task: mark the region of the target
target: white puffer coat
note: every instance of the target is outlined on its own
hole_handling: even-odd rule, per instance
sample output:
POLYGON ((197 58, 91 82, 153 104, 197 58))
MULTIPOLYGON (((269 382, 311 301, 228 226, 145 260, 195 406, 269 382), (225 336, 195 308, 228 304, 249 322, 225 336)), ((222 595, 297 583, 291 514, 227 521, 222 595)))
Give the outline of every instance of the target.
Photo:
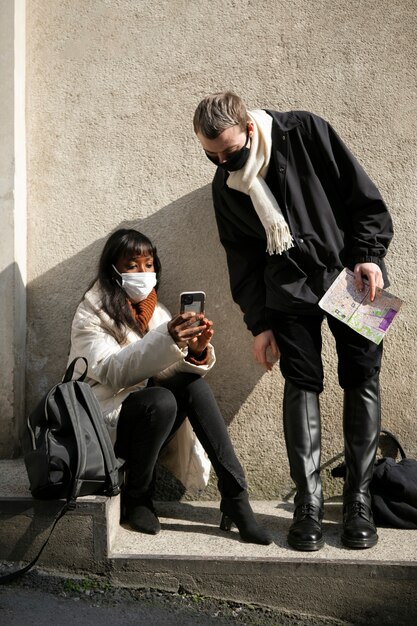
MULTIPOLYGON (((159 302, 149 323, 149 332, 143 337, 130 329, 126 329, 126 339, 120 343, 120 334, 114 322, 101 308, 101 291, 97 283, 86 294, 76 311, 72 324, 70 353, 68 363, 78 356, 84 356, 88 362, 87 381, 93 389, 102 409, 104 418, 114 442, 117 423, 122 403, 131 392, 146 387, 150 376, 157 382, 170 377, 179 372, 192 372, 204 376, 215 364, 215 356, 213 347, 208 345, 208 360, 206 364, 197 366, 186 361, 187 348, 180 349, 169 334, 167 324, 171 317, 168 310, 159 302)), ((208 480, 210 464, 187 419, 173 439, 164 449, 161 460, 189 490, 197 491, 204 488, 208 480)), ((80 374, 82 366, 80 361, 79 370, 76 374, 80 374)))

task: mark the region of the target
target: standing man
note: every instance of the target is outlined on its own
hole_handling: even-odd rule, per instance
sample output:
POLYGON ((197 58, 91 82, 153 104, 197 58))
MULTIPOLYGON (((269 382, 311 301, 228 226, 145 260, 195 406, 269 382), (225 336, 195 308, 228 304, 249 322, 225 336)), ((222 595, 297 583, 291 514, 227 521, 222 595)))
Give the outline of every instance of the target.
MULTIPOLYGON (((247 327, 254 334, 253 357, 269 371, 272 367, 269 350, 274 358, 280 357, 280 367, 285 380, 283 408, 284 430, 291 475, 296 487, 294 519, 288 534, 288 543, 297 550, 312 551, 322 547, 323 496, 319 470, 321 437, 319 396, 323 389, 323 369, 321 357, 323 313, 317 303, 344 266, 354 270, 357 287, 363 289, 363 277, 368 278, 372 300, 378 288, 387 284, 384 258, 393 233, 391 218, 378 190, 329 124, 317 115, 301 111, 281 112, 266 110, 247 111, 242 99, 230 91, 209 95, 200 102, 194 114, 194 130, 207 156, 217 167, 212 186, 214 205, 220 240, 226 250, 232 296, 242 309, 247 327)), ((378 537, 372 516, 369 488, 379 438, 380 422, 379 377, 383 349, 329 315, 328 324, 336 342, 339 384, 344 391, 343 427, 347 470, 343 496, 343 545, 352 548, 370 548, 377 543, 378 537)))

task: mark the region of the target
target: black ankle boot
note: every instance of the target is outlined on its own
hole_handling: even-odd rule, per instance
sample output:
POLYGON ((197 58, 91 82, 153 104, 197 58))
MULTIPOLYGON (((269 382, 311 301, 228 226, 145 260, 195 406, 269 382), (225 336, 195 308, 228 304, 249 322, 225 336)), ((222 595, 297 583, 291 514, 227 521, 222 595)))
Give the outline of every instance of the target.
POLYGON ((374 376, 359 387, 345 391, 344 398, 344 427, 345 449, 346 475, 344 487, 344 508, 342 542, 346 547, 355 548, 370 548, 377 543, 378 537, 371 510, 371 501, 369 488, 373 473, 375 458, 379 440, 380 426, 379 382, 378 376, 374 376))
POLYGON ((349 548, 359 549, 372 548, 378 541, 378 537, 376 528, 373 519, 371 509, 369 506, 360 501, 354 501, 345 504, 343 515, 343 533, 341 538, 343 545, 349 548))
POLYGON ((247 491, 243 491, 234 497, 223 497, 220 505, 220 509, 223 514, 220 525, 221 530, 229 531, 233 522, 235 524, 243 541, 250 543, 265 545, 272 543, 272 538, 269 533, 258 525, 248 499, 247 491))
POLYGON ((297 550, 306 551, 318 551, 324 544, 324 540, 322 536, 322 532, 321 521, 323 517, 323 509, 311 503, 304 503, 297 507, 294 514, 294 520, 290 528, 288 536, 288 542, 291 547, 297 550))
POLYGON ((154 535, 158 534, 161 528, 159 520, 156 515, 152 501, 149 496, 144 496, 136 498, 127 496, 125 496, 123 505, 122 518, 127 521, 134 531, 154 535))

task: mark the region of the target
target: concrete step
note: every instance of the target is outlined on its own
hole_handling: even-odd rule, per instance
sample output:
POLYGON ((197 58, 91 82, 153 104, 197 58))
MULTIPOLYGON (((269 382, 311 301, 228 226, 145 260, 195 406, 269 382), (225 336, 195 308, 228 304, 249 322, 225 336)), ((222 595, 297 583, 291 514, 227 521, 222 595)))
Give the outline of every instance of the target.
MULTIPOLYGON (((417 605, 417 532, 388 529, 379 529, 380 542, 370 550, 349 551, 340 544, 341 504, 326 503, 324 524, 325 546, 321 551, 309 553, 292 551, 285 542, 293 508, 288 503, 257 501, 252 503, 260 523, 271 531, 275 541, 268 547, 242 543, 236 529, 228 533, 219 529, 220 514, 218 502, 157 502, 156 507, 161 520, 162 532, 156 536, 149 536, 131 531, 128 526, 119 524, 119 497, 88 496, 80 499, 76 510, 66 515, 59 523, 39 562, 42 567, 67 572, 86 574, 105 574, 113 583, 127 586, 156 588, 171 591, 183 590, 192 593, 238 601, 257 603, 288 610, 328 616, 359 623, 363 620, 370 624, 414 624, 417 605)), ((35 502, 29 497, 26 474, 21 461, 0 461, 0 559, 11 563, 29 559, 44 540, 56 503, 35 502)))
MULTIPOLYGON (((100 573, 105 571, 107 567, 108 542, 112 540, 111 529, 116 527, 109 520, 117 516, 118 501, 102 496, 87 496, 78 499, 76 509, 66 514, 59 522, 38 562, 40 566, 49 567, 59 571, 100 573)), ((0 461, 0 560, 17 563, 28 562, 34 558, 48 536, 53 521, 65 501, 42 501, 32 499, 23 459, 0 461)))

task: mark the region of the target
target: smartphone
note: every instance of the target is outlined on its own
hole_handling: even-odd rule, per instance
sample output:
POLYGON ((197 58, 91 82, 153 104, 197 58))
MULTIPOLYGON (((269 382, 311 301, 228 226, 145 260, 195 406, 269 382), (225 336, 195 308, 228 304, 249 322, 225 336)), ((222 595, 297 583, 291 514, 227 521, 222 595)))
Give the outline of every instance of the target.
MULTIPOLYGON (((180 312, 183 313, 189 311, 193 311, 196 313, 204 313, 205 309, 205 292, 201 291, 194 292, 182 292, 180 295, 180 312)), ((197 322, 193 325, 200 325, 201 322, 197 322)))

